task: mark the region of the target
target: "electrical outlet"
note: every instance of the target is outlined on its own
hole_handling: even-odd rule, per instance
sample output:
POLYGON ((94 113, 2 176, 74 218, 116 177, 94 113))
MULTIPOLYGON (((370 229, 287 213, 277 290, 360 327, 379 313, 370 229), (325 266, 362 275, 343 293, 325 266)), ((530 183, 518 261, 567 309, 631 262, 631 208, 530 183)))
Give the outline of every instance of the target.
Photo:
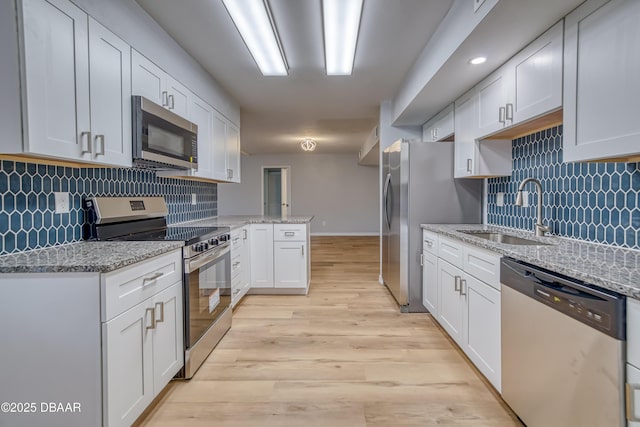
POLYGON ((500 193, 497 193, 496 201, 496 205, 499 207, 505 206, 504 205, 504 193, 502 192, 498 192, 500 193))
POLYGON ((522 191, 523 200, 523 204, 522 207, 529 207, 529 191, 522 191))
POLYGON ((196 205, 197 203, 197 197, 196 193, 192 193, 191 198, 191 203, 192 205, 196 205))
POLYGON ((69 192, 54 192, 55 202, 55 214, 69 213, 70 209, 69 196, 69 192))

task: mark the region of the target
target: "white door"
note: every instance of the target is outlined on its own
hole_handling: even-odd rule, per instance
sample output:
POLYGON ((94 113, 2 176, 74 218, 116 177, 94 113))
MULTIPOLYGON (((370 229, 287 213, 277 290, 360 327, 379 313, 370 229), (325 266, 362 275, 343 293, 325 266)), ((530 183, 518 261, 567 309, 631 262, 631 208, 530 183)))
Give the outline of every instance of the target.
POLYGON ((501 391, 501 337, 500 292, 470 275, 466 275, 462 284, 462 291, 466 299, 465 332, 463 350, 481 372, 485 375, 498 391, 501 391))
POLYGON ((183 311, 182 281, 176 283, 152 298, 156 319, 156 326, 153 332, 153 351, 154 393, 158 394, 178 372, 184 365, 183 326, 184 328, 183 311))
POLYGON ((440 304, 439 305, 439 314, 438 318, 441 325, 458 344, 462 346, 463 340, 463 332, 464 300, 460 292, 460 281, 463 275, 463 271, 440 259, 438 261, 438 279, 440 304))
POLYGON ((67 0, 27 0, 23 2, 24 20, 25 67, 28 117, 28 152, 63 158, 90 160, 89 73, 87 14, 67 0))
POLYGON ((290 191, 290 173, 289 168, 281 168, 281 212, 282 216, 288 216, 291 214, 290 191))
POLYGON ((92 136, 92 160, 96 162, 130 167, 132 163, 131 102, 131 81, 130 46, 93 19, 89 17, 89 53, 90 87, 91 126, 92 136))
POLYGON ((212 129, 212 169, 213 179, 224 181, 228 179, 227 152, 227 122, 226 118, 214 110, 212 129))
POLYGON ((640 43, 640 1, 613 0, 599 7, 603 2, 587 2, 566 17, 564 63, 564 129, 563 144, 565 161, 593 160, 640 153, 640 101, 640 85, 637 80, 640 73, 640 56, 637 51, 640 43))
POLYGON ((274 242, 274 256, 275 288, 307 288, 306 244, 303 242, 274 242))
POLYGON ((476 112, 477 106, 477 96, 474 92, 470 92, 455 102, 455 108, 454 121, 455 125, 454 162, 455 166, 454 173, 454 177, 458 178, 470 176, 474 175, 475 161, 475 141, 477 130, 477 116, 476 112))
POLYGON ((250 228, 251 232, 250 235, 251 242, 250 246, 251 268, 251 286, 255 288, 274 288, 274 279, 273 224, 252 224, 250 228))
POLYGON ((193 95, 190 108, 190 120, 197 125, 198 129, 197 155, 198 159, 198 168, 196 175, 203 178, 214 178, 212 169, 213 157, 213 123, 214 117, 213 108, 207 103, 198 97, 193 95))
POLYGON ((151 402, 154 396, 153 380, 152 329, 153 322, 151 305, 148 300, 137 305, 103 325, 103 380, 106 386, 106 392, 104 396, 104 425, 113 426, 130 426, 151 402))
POLYGON ((168 102, 168 94, 166 90, 166 73, 156 65, 134 49, 131 49, 131 60, 132 66, 131 70, 132 80, 132 94, 142 96, 162 106, 166 107, 168 102))
POLYGON ((427 252, 423 252, 422 257, 422 286, 423 304, 433 317, 433 318, 437 320, 438 314, 438 286, 437 255, 427 252))
POLYGON ((191 101, 192 94, 186 87, 179 82, 167 74, 167 84, 166 89, 168 94, 167 105, 168 109, 186 119, 189 119, 189 108, 191 101))
POLYGON ((553 27, 521 52, 507 65, 513 68, 514 78, 514 83, 510 89, 516 92, 508 98, 513 102, 507 105, 507 118, 513 116, 513 123, 517 124, 536 117, 548 112, 562 107, 563 20, 553 27))
POLYGON ((228 179, 232 182, 240 183, 240 163, 241 159, 240 154, 240 133, 238 127, 234 124, 228 121, 227 132, 227 160, 229 171, 228 179))
POLYGON ((511 70, 507 67, 503 67, 480 83, 477 87, 478 104, 477 108, 478 138, 492 134, 510 124, 506 119, 506 108, 508 94, 507 89, 511 83, 509 80, 511 75, 511 70))

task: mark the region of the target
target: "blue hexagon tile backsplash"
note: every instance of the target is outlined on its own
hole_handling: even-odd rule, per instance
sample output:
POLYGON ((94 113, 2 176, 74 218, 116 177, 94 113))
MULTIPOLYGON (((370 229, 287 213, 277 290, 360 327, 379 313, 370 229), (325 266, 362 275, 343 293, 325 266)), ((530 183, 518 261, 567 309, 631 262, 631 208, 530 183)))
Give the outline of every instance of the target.
POLYGON ((543 190, 543 217, 554 235, 636 249, 640 249, 640 163, 562 163, 562 125, 514 140, 512 144, 513 171, 511 177, 488 179, 488 223, 520 229, 533 230, 536 216, 537 196, 533 185, 526 186, 529 193, 529 207, 515 207, 516 190, 524 178, 533 177, 540 180, 543 190), (497 195, 500 191, 504 193, 504 206, 497 206, 497 195))
POLYGON ((7 161, 1 161, 0 176, 0 255, 15 252, 78 241, 82 239, 85 214, 82 200, 94 196, 164 196, 169 209, 168 222, 175 223, 217 215, 217 184, 157 177, 154 171, 123 168, 76 168, 7 161), (54 192, 69 192, 70 213, 56 214, 54 192), (192 193, 197 194, 197 205, 191 205, 192 193))

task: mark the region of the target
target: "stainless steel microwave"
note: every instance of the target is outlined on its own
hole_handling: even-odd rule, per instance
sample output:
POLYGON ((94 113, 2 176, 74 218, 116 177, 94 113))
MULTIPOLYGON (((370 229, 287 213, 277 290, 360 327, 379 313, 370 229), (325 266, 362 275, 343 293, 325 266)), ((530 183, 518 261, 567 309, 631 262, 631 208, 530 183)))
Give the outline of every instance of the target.
POLYGON ((133 140, 133 162, 135 166, 146 168, 161 169, 197 169, 197 125, 141 96, 132 96, 133 140))

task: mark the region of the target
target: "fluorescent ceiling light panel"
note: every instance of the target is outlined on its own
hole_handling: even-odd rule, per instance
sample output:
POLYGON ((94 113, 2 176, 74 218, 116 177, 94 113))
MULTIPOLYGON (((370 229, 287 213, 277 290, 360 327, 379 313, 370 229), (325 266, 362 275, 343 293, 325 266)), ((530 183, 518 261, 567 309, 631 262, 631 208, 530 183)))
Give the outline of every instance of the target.
POLYGON ((325 60, 326 71, 327 75, 351 75, 352 73, 363 4, 363 0, 323 0, 323 17, 325 60))
POLYGON ((266 76, 284 76, 288 74, 288 68, 266 0, 223 0, 224 5, 262 74, 266 76))

